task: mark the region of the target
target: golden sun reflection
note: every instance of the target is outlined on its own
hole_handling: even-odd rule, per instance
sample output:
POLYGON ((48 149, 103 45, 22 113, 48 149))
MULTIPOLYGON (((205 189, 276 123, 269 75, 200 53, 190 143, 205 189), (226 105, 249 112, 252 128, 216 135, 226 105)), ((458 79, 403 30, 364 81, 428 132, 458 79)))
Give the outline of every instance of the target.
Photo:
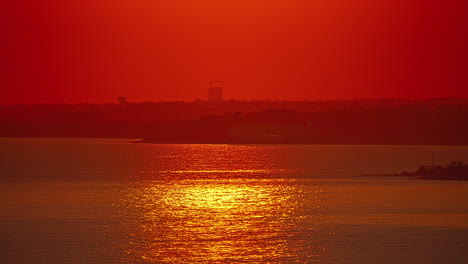
POLYGON ((143 260, 149 262, 156 262, 187 263, 208 260, 215 263, 224 262, 257 262, 261 261, 274 262, 296 259, 294 247, 307 248, 310 238, 302 236, 315 228, 308 225, 308 220, 296 216, 297 206, 305 201, 298 199, 300 191, 288 180, 280 179, 226 179, 224 180, 182 180, 172 184, 161 186, 147 186, 143 196, 139 197, 144 219, 141 234, 150 243, 146 243, 146 248, 138 250, 143 260), (291 227, 303 226, 300 232, 294 231, 291 227))
POLYGON ((236 170, 215 170, 211 169, 213 170, 182 170, 166 171, 162 171, 162 173, 179 173, 183 174, 192 173, 267 173, 272 171, 270 170, 244 170, 240 169, 236 170))

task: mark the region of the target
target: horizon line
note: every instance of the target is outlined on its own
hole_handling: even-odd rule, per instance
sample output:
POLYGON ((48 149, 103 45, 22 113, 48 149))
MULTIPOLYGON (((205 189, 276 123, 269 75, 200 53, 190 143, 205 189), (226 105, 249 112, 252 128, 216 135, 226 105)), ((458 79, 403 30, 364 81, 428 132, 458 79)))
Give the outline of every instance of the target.
MULTIPOLYGON (((201 98, 190 100, 165 100, 131 101, 127 101, 128 104, 153 103, 195 103, 199 102, 212 103, 235 102, 289 102, 293 103, 302 102, 341 102, 364 101, 388 100, 391 101, 421 101, 444 100, 456 99, 459 100, 468 100, 468 97, 460 96, 449 96, 445 97, 439 97, 417 98, 407 98, 389 97, 367 98, 343 99, 309 99, 299 100, 279 99, 277 98, 273 99, 269 98, 265 99, 226 99, 218 101, 210 101, 206 99, 201 99, 201 98)), ((127 97, 117 96, 114 101, 98 102, 55 102, 17 103, 0 103, 1 106, 28 105, 69 105, 92 104, 119 104, 117 98, 122 97, 128 99, 127 97)))

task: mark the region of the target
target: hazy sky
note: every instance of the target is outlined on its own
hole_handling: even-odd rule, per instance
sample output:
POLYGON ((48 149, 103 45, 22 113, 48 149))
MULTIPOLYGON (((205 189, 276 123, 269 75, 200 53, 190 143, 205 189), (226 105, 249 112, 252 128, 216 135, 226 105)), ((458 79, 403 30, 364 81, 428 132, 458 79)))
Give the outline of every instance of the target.
POLYGON ((417 98, 456 96, 468 96, 467 65, 467 1, 449 0, 430 1, 398 0, 9 0, 0 10, 3 32, 2 43, 3 85, 0 103, 79 102, 108 102, 119 96, 126 96, 132 101, 173 100, 190 100, 206 97, 208 82, 222 80, 227 99, 344 99, 386 97, 417 98))

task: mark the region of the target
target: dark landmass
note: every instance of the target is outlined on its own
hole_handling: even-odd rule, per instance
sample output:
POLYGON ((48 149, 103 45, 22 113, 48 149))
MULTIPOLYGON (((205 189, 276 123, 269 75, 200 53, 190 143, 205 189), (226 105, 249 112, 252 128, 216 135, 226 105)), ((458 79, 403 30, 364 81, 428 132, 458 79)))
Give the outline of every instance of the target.
POLYGON ((0 136, 7 137, 77 137, 146 138, 141 142, 152 143, 194 143, 285 144, 361 144, 468 145, 468 99, 460 98, 440 98, 427 100, 408 100, 386 99, 335 101, 231 101, 211 102, 205 101, 183 102, 153 102, 131 103, 121 99, 119 103, 101 104, 49 104, 0 106, 0 136))
POLYGON ((413 172, 402 172, 398 174, 394 174, 374 175, 375 176, 398 176, 414 178, 419 179, 444 180, 451 180, 464 181, 468 180, 468 166, 461 161, 453 161, 452 163, 446 166, 435 165, 431 166, 420 166, 418 170, 413 172))

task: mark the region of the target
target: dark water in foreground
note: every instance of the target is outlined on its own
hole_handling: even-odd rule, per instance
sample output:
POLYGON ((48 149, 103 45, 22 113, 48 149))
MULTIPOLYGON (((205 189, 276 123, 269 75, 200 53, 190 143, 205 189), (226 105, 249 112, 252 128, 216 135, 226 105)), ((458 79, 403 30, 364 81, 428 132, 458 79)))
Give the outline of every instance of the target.
POLYGON ((314 146, 169 145, 127 144, 129 140, 87 139, 0 139, 0 263, 257 263, 468 263, 468 183, 461 184, 453 181, 429 181, 392 177, 362 176, 368 173, 388 173, 414 169, 419 164, 430 163, 433 151, 441 164, 460 159, 468 160, 468 147, 422 146, 314 146))

